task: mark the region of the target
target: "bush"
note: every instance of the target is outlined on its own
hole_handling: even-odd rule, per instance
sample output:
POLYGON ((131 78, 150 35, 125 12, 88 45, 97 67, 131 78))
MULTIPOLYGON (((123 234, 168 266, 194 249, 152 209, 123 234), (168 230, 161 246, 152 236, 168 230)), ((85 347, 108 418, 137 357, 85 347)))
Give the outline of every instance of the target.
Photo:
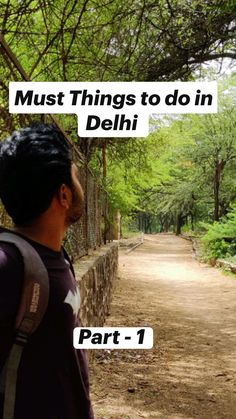
POLYGON ((207 232, 202 239, 203 243, 204 254, 208 260, 213 259, 233 257, 236 255, 236 205, 234 205, 229 213, 219 221, 211 225, 204 224, 203 227, 207 228, 207 232))

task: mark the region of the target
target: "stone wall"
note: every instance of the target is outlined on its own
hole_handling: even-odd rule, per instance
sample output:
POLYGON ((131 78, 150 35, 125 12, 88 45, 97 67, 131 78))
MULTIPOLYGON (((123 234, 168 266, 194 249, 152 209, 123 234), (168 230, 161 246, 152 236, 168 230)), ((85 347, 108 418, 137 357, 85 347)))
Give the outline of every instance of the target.
POLYGON ((111 294, 114 282, 117 276, 118 260, 118 246, 116 242, 103 246, 89 255, 81 258, 74 264, 77 279, 79 284, 81 299, 80 317, 81 321, 81 326, 103 326, 107 315, 109 314, 111 299, 111 294))

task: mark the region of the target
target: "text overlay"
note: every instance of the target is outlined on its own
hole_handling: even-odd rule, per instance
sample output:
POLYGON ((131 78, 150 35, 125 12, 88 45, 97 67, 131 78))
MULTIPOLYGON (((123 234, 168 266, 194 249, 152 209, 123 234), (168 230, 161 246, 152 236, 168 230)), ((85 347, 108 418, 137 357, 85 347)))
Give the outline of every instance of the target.
POLYGON ((151 349, 153 346, 153 329, 149 327, 92 327, 88 328, 84 327, 78 327, 74 329, 73 340, 73 344, 75 348, 92 349, 151 349))
POLYGON ((82 137, 146 137, 149 132, 149 116, 155 114, 217 113, 217 82, 210 82, 9 82, 9 113, 58 114, 76 114, 78 118, 78 134, 82 137))

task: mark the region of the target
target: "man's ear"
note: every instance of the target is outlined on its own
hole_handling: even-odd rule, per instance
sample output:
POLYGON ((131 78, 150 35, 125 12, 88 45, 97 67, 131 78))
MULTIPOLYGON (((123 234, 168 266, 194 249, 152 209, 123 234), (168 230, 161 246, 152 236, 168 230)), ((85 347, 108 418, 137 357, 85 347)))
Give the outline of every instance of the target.
POLYGON ((60 188, 58 191, 57 196, 61 206, 67 209, 70 207, 71 201, 71 192, 68 186, 64 184, 63 183, 60 187, 60 188))

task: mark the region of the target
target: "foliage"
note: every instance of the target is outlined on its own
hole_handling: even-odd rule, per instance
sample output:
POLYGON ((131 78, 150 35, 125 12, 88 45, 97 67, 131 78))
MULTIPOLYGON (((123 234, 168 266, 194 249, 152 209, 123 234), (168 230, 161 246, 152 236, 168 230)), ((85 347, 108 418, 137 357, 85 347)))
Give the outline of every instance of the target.
POLYGON ((207 232, 203 238, 203 241, 207 258, 211 259, 212 258, 216 259, 224 257, 232 257, 236 255, 236 205, 234 205, 231 211, 227 215, 227 216, 222 218, 220 222, 216 222, 211 225, 203 225, 207 230, 207 232))
MULTIPOLYGON (((125 80, 150 81, 191 80, 196 78, 196 70, 205 76, 204 63, 225 58, 232 60, 236 58, 235 48, 236 30, 235 22, 236 12, 235 2, 224 2, 216 0, 191 1, 177 0, 166 1, 136 0, 132 2, 121 0, 84 0, 80 3, 76 0, 33 0, 23 1, 13 0, 0 2, 1 47, 0 54, 0 138, 4 138, 18 126, 26 125, 36 116, 26 115, 9 115, 8 110, 8 81, 27 79, 34 81, 121 81, 125 80)), ((181 116, 174 118, 160 118, 153 121, 151 133, 147 139, 77 139, 77 119, 71 115, 60 115, 58 118, 67 133, 80 148, 86 163, 100 177, 109 194, 110 207, 114 210, 119 209, 123 217, 131 217, 137 225, 137 230, 154 231, 174 230, 178 233, 184 225, 194 230, 201 220, 210 222, 226 215, 236 198, 236 180, 234 175, 236 168, 236 120, 235 101, 236 75, 224 79, 220 87, 220 112, 215 115, 181 116)))
MULTIPOLYGON (((199 229, 199 221, 211 222, 227 214, 232 203, 236 198, 236 180, 234 175, 236 170, 236 112, 233 106, 234 93, 225 99, 222 92, 220 98, 222 102, 219 113, 214 115, 188 115, 170 120, 162 119, 159 123, 159 128, 151 133, 148 138, 122 142, 122 147, 117 147, 117 143, 110 144, 108 152, 108 168, 107 181, 110 192, 113 198, 113 205, 120 209, 123 215, 132 215, 136 221, 138 230, 142 229, 147 232, 172 231, 180 232, 182 227, 193 230, 199 229)), ((224 81, 224 91, 226 84, 233 86, 233 80, 224 81)))
MULTIPOLYGON (((194 72, 205 62, 224 58, 235 59, 235 37, 236 32, 235 19, 236 9, 235 2, 220 2, 216 0, 191 1, 177 0, 168 1, 136 0, 132 2, 121 0, 84 0, 80 2, 76 0, 32 0, 24 1, 13 0, 9 1, 0 1, 1 52, 0 57, 0 96, 1 124, 0 134, 3 138, 6 132, 11 132, 17 125, 26 125, 30 118, 24 115, 14 117, 6 113, 9 81, 27 79, 34 81, 107 81, 140 80, 153 81, 186 80, 194 78, 194 72)), ((61 118, 66 129, 75 131, 76 120, 64 114, 61 118)))

